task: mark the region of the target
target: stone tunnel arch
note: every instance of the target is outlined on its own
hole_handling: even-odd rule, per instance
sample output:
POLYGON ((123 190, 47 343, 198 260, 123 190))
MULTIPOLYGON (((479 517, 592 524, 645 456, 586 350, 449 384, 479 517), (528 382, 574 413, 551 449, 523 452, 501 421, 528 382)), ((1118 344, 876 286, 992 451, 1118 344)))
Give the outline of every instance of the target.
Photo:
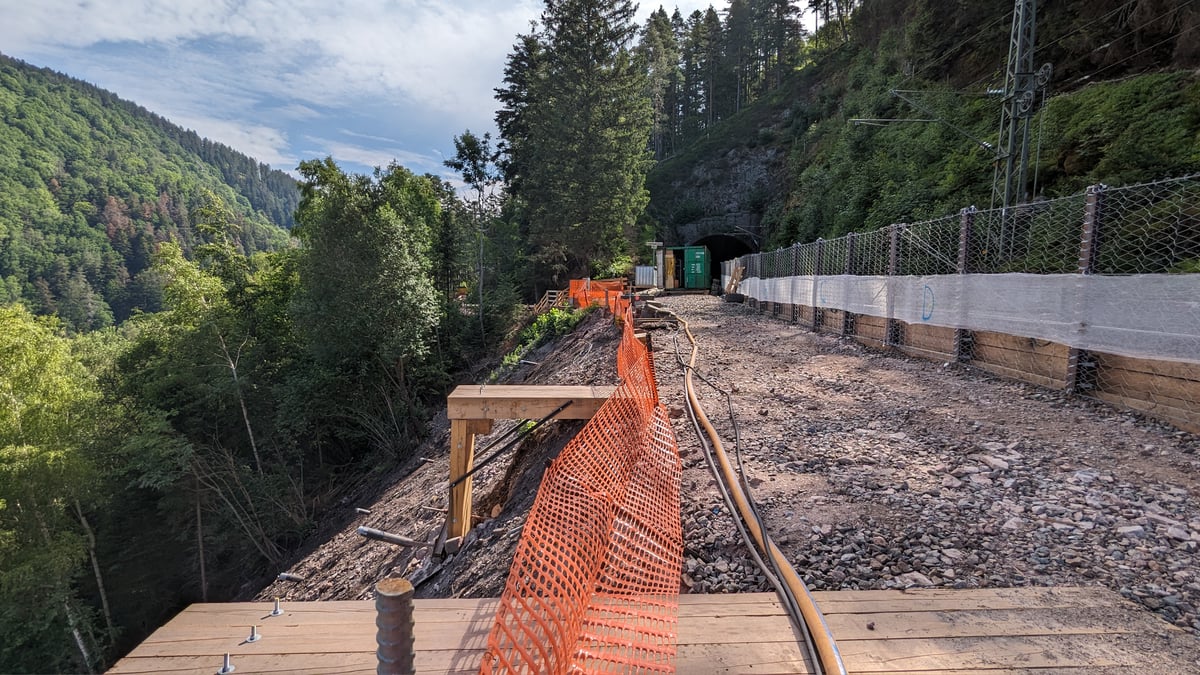
POLYGON ((711 234, 698 238, 687 245, 694 246, 706 246, 709 251, 711 276, 715 280, 720 280, 722 270, 721 263, 754 252, 754 248, 737 236, 729 234, 711 234))

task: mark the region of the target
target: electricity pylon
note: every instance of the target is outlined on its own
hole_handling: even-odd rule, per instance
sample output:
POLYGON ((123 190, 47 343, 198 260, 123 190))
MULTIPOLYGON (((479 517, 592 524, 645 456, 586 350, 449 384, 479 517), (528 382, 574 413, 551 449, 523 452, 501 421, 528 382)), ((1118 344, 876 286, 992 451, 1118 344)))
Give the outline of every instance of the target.
POLYGON ((1035 72, 1034 65, 1037 1, 1033 0, 1015 0, 1009 51, 993 184, 992 207, 996 206, 997 198, 1005 209, 1030 198, 1027 188, 1027 176, 1029 163, 1030 125, 1039 103, 1039 92, 1043 93, 1049 82, 1051 71, 1048 63, 1035 72))

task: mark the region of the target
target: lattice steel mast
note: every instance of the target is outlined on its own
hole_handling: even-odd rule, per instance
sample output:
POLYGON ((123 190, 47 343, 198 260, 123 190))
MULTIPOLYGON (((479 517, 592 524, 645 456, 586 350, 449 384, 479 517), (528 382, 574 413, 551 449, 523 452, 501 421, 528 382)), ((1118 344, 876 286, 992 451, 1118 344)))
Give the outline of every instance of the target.
POLYGON ((998 199, 1004 208, 1027 201, 1030 195, 1026 192, 1026 180, 1029 162, 1030 124, 1037 107, 1037 93, 1048 85, 1051 67, 1047 64, 1036 72, 1034 66, 1037 0, 1015 0, 1005 84, 993 185, 992 206, 995 207, 998 199))

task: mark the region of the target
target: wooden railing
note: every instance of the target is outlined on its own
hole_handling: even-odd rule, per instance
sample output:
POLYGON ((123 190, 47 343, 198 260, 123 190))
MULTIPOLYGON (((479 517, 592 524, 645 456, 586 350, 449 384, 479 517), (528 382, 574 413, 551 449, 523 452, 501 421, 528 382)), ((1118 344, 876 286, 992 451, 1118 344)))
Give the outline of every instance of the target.
POLYGON ((548 290, 542 297, 533 307, 533 313, 535 316, 548 311, 553 308, 567 305, 569 301, 569 297, 566 290, 548 290))

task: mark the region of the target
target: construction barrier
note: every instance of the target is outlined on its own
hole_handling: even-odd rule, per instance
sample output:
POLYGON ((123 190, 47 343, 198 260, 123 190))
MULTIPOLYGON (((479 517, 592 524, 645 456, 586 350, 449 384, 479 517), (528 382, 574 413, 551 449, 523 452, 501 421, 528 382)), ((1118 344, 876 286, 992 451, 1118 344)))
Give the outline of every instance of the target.
POLYGON ((618 317, 624 316, 626 310, 629 306, 629 300, 626 296, 629 290, 626 279, 612 279, 602 280, 582 279, 570 281, 568 292, 573 303, 580 308, 588 307, 593 304, 597 304, 610 310, 618 317))
POLYGON ((679 496, 681 468, 674 434, 664 407, 659 403, 653 367, 647 349, 635 338, 627 299, 593 281, 570 282, 572 299, 608 295, 608 308, 621 311, 623 335, 616 360, 621 385, 548 468, 520 539, 489 638, 481 673, 674 673, 679 586, 682 561, 682 537, 679 496))

